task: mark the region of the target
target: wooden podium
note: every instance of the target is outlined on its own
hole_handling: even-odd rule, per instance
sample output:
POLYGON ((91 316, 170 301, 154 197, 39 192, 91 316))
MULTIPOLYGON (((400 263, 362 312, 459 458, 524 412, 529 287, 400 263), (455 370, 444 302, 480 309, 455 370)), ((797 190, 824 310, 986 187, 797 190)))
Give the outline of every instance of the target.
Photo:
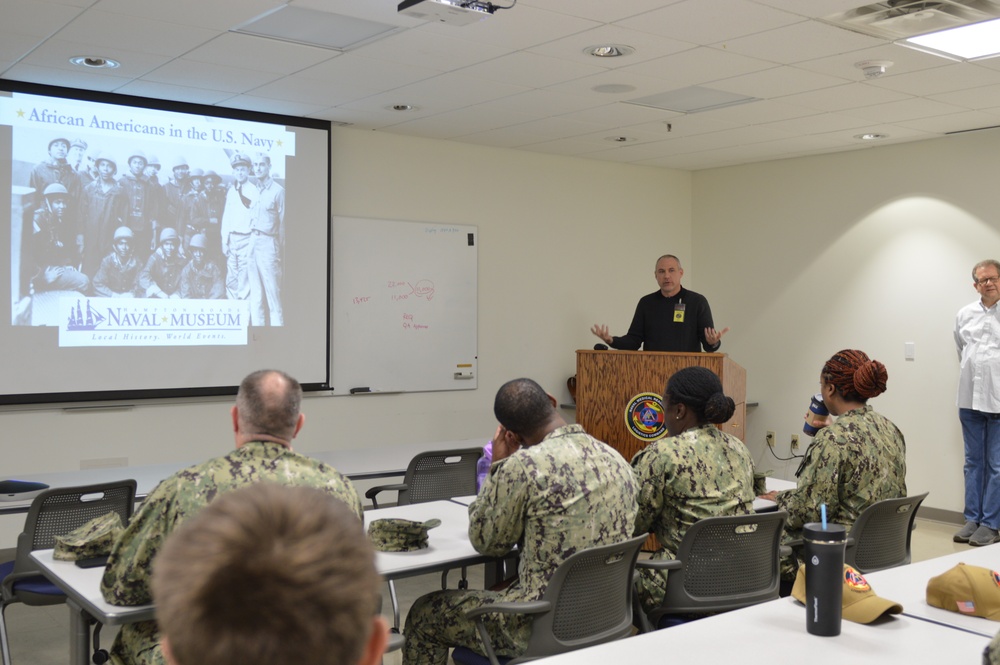
POLYGON ((576 420, 594 437, 609 444, 629 460, 650 442, 639 438, 631 433, 626 423, 626 409, 635 396, 647 392, 662 397, 669 376, 680 369, 691 366, 704 366, 721 378, 724 393, 735 401, 736 409, 733 418, 718 427, 745 441, 746 391, 746 370, 723 353, 690 353, 596 350, 578 350, 577 358, 576 420))

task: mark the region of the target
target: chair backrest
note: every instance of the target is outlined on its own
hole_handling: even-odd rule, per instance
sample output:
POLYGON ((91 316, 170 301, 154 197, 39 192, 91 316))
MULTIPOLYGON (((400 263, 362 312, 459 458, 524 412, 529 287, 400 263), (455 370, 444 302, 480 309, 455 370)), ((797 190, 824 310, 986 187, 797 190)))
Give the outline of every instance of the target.
POLYGON ((476 494, 476 465, 482 454, 482 448, 468 448, 452 450, 424 452, 414 457, 410 462, 404 477, 404 483, 408 488, 400 491, 397 501, 398 505, 413 504, 476 494))
POLYGON ((137 483, 134 479, 90 485, 49 489, 42 492, 33 500, 26 518, 24 531, 18 536, 14 573, 37 571, 37 567, 28 557, 31 551, 54 548, 56 536, 63 535, 81 526, 92 519, 113 511, 121 516, 123 524, 127 524, 133 513, 137 483))
POLYGON ((524 654, 510 662, 515 663, 557 654, 622 638, 632 634, 632 595, 633 573, 640 548, 648 537, 644 535, 619 543, 599 546, 574 553, 559 566, 550 581, 542 600, 550 602, 554 610, 535 617, 527 649, 524 654))
POLYGON ((666 615, 727 611, 778 598, 780 584, 779 547, 787 512, 778 511, 768 513, 715 517, 699 520, 687 530, 675 557, 682 562, 681 568, 669 572, 664 600, 660 607, 649 615, 650 623, 656 627, 659 617, 666 615))
POLYGON ((853 540, 853 545, 849 545, 845 551, 845 562, 864 574, 897 566, 909 564, 911 560, 911 532, 918 508, 929 493, 925 492, 919 495, 878 501, 862 511, 849 532, 848 537, 853 540))

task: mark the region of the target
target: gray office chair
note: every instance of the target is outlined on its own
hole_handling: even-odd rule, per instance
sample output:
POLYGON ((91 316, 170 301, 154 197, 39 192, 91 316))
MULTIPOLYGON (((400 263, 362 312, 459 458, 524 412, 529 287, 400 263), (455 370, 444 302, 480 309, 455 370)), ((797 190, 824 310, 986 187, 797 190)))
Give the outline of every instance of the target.
POLYGON ((781 538, 787 515, 786 510, 768 513, 706 518, 695 523, 687 530, 674 560, 651 559, 639 561, 636 567, 669 571, 664 599, 659 607, 647 614, 637 609, 640 632, 648 632, 677 622, 672 619, 689 615, 701 615, 732 610, 775 599, 779 597, 781 538))
MULTIPOLYGON (((54 548, 56 536, 66 534, 94 518, 113 511, 121 516, 123 523, 127 523, 132 514, 135 502, 136 480, 123 480, 114 482, 82 486, 50 489, 42 492, 33 500, 27 515, 24 530, 18 537, 15 559, 0 565, 0 648, 3 665, 10 665, 9 641, 4 618, 6 607, 18 601, 31 606, 62 604, 67 598, 60 589, 48 581, 29 558, 31 551, 54 548)), ((95 628, 95 658, 99 659, 99 627, 95 628)))
POLYGON ((468 611, 464 616, 475 619, 485 657, 467 648, 461 647, 454 650, 451 658, 462 665, 472 665, 508 663, 512 665, 608 642, 629 636, 632 630, 632 581, 639 550, 648 537, 644 535, 619 543, 594 547, 576 552, 560 564, 550 581, 542 598, 536 601, 495 603, 468 611), (525 653, 515 658, 497 657, 482 617, 493 613, 530 614, 533 618, 531 635, 525 653))
MULTIPOLYGON (((476 494, 476 465, 483 453, 481 448, 461 449, 423 452, 412 458, 405 473, 403 483, 392 484, 373 487, 365 492, 365 497, 371 500, 374 508, 378 509, 377 496, 383 491, 398 491, 397 505, 407 505, 476 494)), ((400 613, 394 582, 390 579, 388 583, 393 610, 393 631, 398 633, 400 628, 400 613)), ((467 589, 466 569, 463 565, 459 588, 467 589)), ((442 589, 447 588, 447 576, 449 571, 442 572, 442 589)))
POLYGON ((871 505, 860 514, 848 534, 848 541, 845 553, 845 562, 864 574, 911 563, 911 533, 918 509, 923 500, 928 496, 928 492, 919 495, 879 501, 871 505))
POLYGON ((398 491, 397 505, 405 505, 476 494, 476 465, 482 454, 482 448, 422 452, 410 461, 402 483, 372 487, 364 495, 372 501, 374 509, 379 507, 376 498, 382 491, 398 491))

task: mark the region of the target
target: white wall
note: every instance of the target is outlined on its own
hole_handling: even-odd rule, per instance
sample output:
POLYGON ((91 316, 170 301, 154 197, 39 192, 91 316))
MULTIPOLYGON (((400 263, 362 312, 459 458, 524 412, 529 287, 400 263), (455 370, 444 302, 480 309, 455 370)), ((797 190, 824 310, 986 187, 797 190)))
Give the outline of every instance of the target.
POLYGON ((971 267, 980 259, 1000 256, 997 214, 1000 204, 996 155, 1000 149, 1000 131, 984 131, 917 143, 699 172, 693 177, 694 247, 700 287, 710 296, 717 324, 732 326, 723 348, 748 371, 748 398, 761 403, 748 414, 748 443, 760 468, 777 470, 790 478, 798 463, 774 461, 765 449, 764 430, 777 431, 777 452, 787 457, 790 434, 800 431, 810 395, 818 391, 819 372, 824 362, 840 348, 859 348, 885 363, 889 372, 888 391, 870 403, 898 425, 907 439, 908 488, 911 494, 931 490, 924 506, 962 511, 962 442, 955 401, 958 362, 951 331, 957 309, 978 298, 972 286, 971 267), (904 342, 916 343, 915 361, 904 361, 904 342))
MULTIPOLYGON (((932 491, 925 505, 958 512, 962 509, 961 438, 953 399, 957 370, 951 330, 956 309, 976 298, 969 270, 978 259, 1000 256, 1000 187, 996 185, 1000 132, 980 132, 937 140, 823 156, 688 173, 526 153, 338 128, 333 134, 333 214, 409 220, 477 224, 480 230, 479 390, 365 397, 313 397, 306 400, 307 425, 296 445, 304 451, 488 436, 493 431, 492 400, 496 387, 506 379, 528 374, 566 401, 565 379, 575 372, 574 349, 592 347, 589 325, 600 321, 623 333, 638 297, 653 290, 652 261, 667 250, 684 259, 686 285, 709 296, 717 324, 732 326, 722 348, 748 370, 748 396, 761 404, 748 415, 748 441, 759 466, 790 478, 796 464, 772 461, 764 450, 763 432, 777 431, 780 452, 786 454, 789 434, 798 431, 823 362, 839 348, 858 347, 886 363, 890 376, 887 393, 871 403, 903 429, 908 445, 908 484, 911 492, 932 491), (916 343, 916 361, 903 361, 903 343, 916 343)), ((229 399, 91 412, 0 412, 6 455, 0 476, 77 469, 84 460, 127 457, 129 465, 206 458, 230 449, 229 399)), ((0 547, 12 547, 23 516, 0 518, 0 547)))
MULTIPOLYGON (((624 332, 638 296, 653 290, 652 263, 665 250, 685 256, 691 253, 691 177, 688 173, 496 149, 338 128, 333 135, 332 202, 335 215, 479 225, 479 390, 471 391, 355 397, 312 397, 305 401, 306 425, 296 444, 304 452, 404 442, 427 442, 490 436, 493 431, 492 401, 497 387, 507 379, 531 375, 566 402, 565 380, 575 373, 575 349, 593 347, 589 326, 601 320, 624 332)), ((0 412, 5 450, 2 478, 28 473, 79 469, 84 460, 123 458, 131 465, 180 460, 199 460, 228 451, 232 444, 228 399, 195 403, 140 406, 130 410, 68 412, 57 409, 26 412, 0 412)), ((24 516, 0 518, 0 547, 12 547, 24 516)))

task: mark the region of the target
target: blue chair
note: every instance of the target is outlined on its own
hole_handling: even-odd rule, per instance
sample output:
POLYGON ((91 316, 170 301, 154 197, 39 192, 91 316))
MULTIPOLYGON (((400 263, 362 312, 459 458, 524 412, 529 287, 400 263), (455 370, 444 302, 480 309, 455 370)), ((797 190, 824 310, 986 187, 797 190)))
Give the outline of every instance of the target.
POLYGON ((600 546, 576 552, 560 564, 540 600, 520 602, 501 602, 469 610, 464 616, 475 619, 485 657, 465 647, 455 648, 452 659, 461 665, 512 665, 616 640, 630 635, 632 631, 632 583, 638 553, 648 537, 643 535, 623 542, 600 546), (533 616, 532 631, 526 651, 516 658, 497 657, 482 617, 493 613, 519 613, 533 616))
MULTIPOLYGON (((120 515, 126 525, 133 512, 137 484, 134 479, 107 483, 45 490, 36 496, 29 509, 23 532, 18 536, 15 560, 0 564, 0 649, 3 665, 11 665, 8 636, 4 616, 7 606, 19 602, 32 606, 53 605, 65 602, 66 597, 60 589, 48 581, 29 558, 31 551, 54 548, 56 536, 63 535, 93 519, 113 511, 120 515)), ((99 633, 99 625, 95 630, 95 635, 99 633)), ((99 649, 96 637, 95 650, 99 649)))

